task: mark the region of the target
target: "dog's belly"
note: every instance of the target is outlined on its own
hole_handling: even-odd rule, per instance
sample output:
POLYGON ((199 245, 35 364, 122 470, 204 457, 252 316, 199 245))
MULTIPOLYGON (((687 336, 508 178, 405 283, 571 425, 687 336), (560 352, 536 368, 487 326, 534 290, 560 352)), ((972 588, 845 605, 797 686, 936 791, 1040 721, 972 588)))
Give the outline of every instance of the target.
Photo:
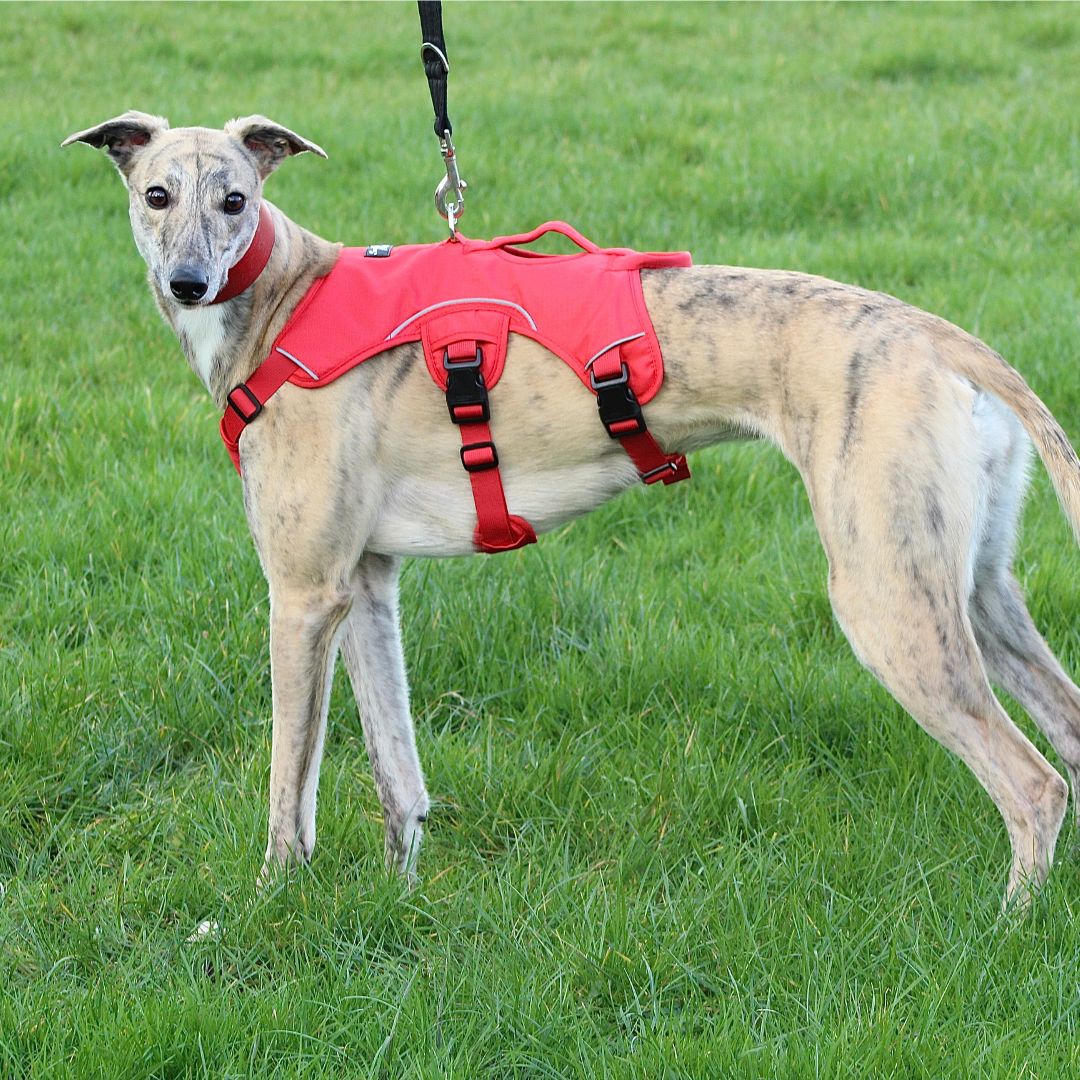
MULTIPOLYGON (((405 556, 451 556, 475 553, 476 512, 471 489, 466 476, 411 476, 393 483, 374 524, 365 548, 381 554, 405 556)), ((604 459, 588 466, 559 467, 530 471, 503 469, 503 482, 509 512, 525 518, 540 535, 592 510, 637 482, 636 471, 627 457, 604 459)))

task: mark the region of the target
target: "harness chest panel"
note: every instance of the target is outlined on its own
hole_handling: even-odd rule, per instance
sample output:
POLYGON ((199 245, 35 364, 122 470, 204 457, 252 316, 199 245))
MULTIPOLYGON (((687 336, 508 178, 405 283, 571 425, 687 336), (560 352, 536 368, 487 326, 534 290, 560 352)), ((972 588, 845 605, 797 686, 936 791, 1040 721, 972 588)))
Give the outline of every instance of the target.
MULTIPOLYGON (((431 378, 446 393, 452 420, 463 427, 462 463, 475 482, 478 474, 494 468, 497 481, 497 457, 487 429, 487 392, 497 383, 504 369, 509 332, 533 339, 564 361, 599 398, 601 418, 613 438, 620 438, 647 481, 658 471, 667 482, 687 476, 683 460, 665 456, 648 434, 638 406, 652 400, 663 382, 663 357, 642 293, 640 269, 691 265, 688 253, 642 253, 627 249, 600 249, 563 223, 553 222, 521 236, 479 242, 459 236, 437 244, 343 249, 332 271, 312 285, 275 341, 270 355, 251 378, 231 392, 220 434, 239 472, 239 436, 267 399, 285 381, 311 390, 327 385, 358 364, 400 344, 421 341, 431 378), (550 231, 562 232, 585 250, 571 255, 545 255, 517 246, 550 231), (489 458, 471 468, 467 451, 474 445, 492 446, 489 458), (651 449, 640 462, 629 439, 647 439, 651 449), (484 437, 468 444, 466 426, 484 437), (605 393, 609 399, 609 417, 605 418, 605 393)), ((502 550, 521 543, 489 546, 477 541, 482 550, 502 550)))

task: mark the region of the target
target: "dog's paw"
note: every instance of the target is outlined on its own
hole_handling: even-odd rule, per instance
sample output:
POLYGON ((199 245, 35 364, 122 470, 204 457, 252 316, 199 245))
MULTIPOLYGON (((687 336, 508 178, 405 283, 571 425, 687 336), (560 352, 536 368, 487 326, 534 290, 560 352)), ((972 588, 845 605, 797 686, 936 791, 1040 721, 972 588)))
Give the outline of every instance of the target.
POLYGON ((414 889, 418 883, 417 865, 423 836, 423 828, 428 816, 426 812, 412 814, 397 825, 388 825, 385 836, 385 857, 387 868, 393 870, 405 880, 410 890, 414 889))
POLYGON ((263 864, 255 881, 255 898, 272 892, 279 885, 287 881, 300 864, 293 862, 282 862, 269 857, 263 864))

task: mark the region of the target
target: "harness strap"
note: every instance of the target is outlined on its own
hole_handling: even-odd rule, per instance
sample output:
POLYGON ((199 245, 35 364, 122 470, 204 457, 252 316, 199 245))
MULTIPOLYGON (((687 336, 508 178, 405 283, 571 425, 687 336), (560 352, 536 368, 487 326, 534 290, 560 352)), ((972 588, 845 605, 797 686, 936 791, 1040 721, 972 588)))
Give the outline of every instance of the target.
POLYGON ((490 413, 488 395, 481 370, 483 346, 473 338, 450 343, 445 350, 443 365, 448 373, 446 399, 451 420, 459 427, 462 444, 460 455, 463 467, 469 475, 477 517, 474 543, 479 550, 489 553, 508 551, 536 542, 536 532, 525 519, 509 513, 499 470, 499 458, 487 420, 490 413))
POLYGON ((643 483, 650 484, 661 481, 666 485, 690 478, 690 474, 685 455, 666 454, 647 428, 641 408, 629 382, 629 369, 616 347, 596 359, 590 371, 591 386, 596 393, 600 418, 610 437, 617 439, 633 462, 643 483))
MULTIPOLYGON (((479 549, 492 552, 511 550, 536 541, 535 532, 527 521, 508 512, 498 467, 498 457, 487 421, 490 415, 489 399, 481 371, 482 345, 468 339, 448 345, 443 363, 447 373, 446 399, 451 420, 460 427, 462 440, 461 461, 471 480, 478 520, 476 542, 479 549)), ((635 395, 630 387, 626 365, 616 352, 595 361, 590 376, 597 395, 599 415, 610 437, 617 439, 635 464, 642 482, 671 484, 690 477, 685 455, 667 455, 649 432, 635 395)), ((219 431, 239 474, 239 439, 245 427, 261 414, 264 403, 287 381, 296 367, 290 356, 275 349, 247 381, 230 390, 219 431)))
POLYGON ((284 353, 274 350, 245 383, 240 383, 227 396, 227 405, 220 423, 220 433, 236 469, 240 474, 239 451, 239 438, 246 426, 259 416, 265 403, 287 380, 296 369, 294 362, 284 353))

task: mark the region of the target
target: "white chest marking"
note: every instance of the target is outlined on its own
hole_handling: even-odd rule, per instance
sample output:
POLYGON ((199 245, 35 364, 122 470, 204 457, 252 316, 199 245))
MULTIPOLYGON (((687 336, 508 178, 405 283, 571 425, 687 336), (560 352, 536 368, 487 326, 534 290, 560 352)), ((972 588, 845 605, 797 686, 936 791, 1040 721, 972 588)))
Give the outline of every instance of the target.
POLYGON ((175 316, 177 330, 182 333, 187 344, 191 364, 207 389, 211 389, 210 380, 214 365, 214 360, 224 341, 225 334, 224 311, 220 306, 179 309, 175 316))

